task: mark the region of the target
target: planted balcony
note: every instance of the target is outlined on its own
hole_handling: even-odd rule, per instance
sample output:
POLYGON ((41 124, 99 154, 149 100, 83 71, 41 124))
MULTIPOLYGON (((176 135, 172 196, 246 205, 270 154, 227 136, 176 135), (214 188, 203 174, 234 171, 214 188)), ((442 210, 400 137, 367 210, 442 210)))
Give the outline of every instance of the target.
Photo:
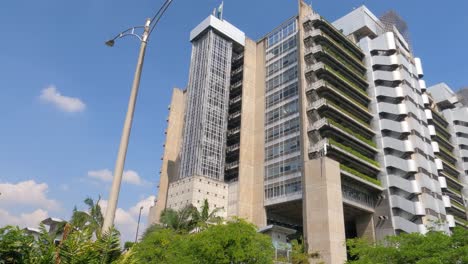
POLYGON ((375 155, 379 151, 376 149, 376 145, 371 139, 367 138, 360 134, 336 122, 331 119, 324 118, 316 122, 310 126, 310 131, 314 130, 319 131, 322 137, 331 138, 341 141, 345 141, 351 147, 357 151, 365 154, 369 156, 375 155))
POLYGON ((309 115, 314 115, 316 112, 322 118, 326 118, 333 121, 338 124, 354 132, 354 134, 358 134, 365 138, 370 139, 374 137, 375 133, 365 122, 360 122, 353 118, 351 114, 332 104, 333 103, 328 103, 325 99, 321 99, 322 104, 312 104, 309 110, 309 115), (317 112, 311 110, 313 109, 317 109, 317 112))
POLYGON ((306 92, 308 93, 312 91, 316 91, 319 95, 323 92, 328 91, 332 92, 353 104, 358 107, 359 107, 365 112, 369 113, 368 105, 370 101, 369 97, 363 93, 360 92, 356 93, 355 91, 344 86, 335 85, 325 80, 319 80, 310 84, 306 88, 306 92))
POLYGON ((368 86, 368 83, 364 73, 360 72, 350 64, 338 54, 332 51, 332 49, 325 47, 320 48, 322 49, 315 49, 318 51, 313 55, 319 61, 325 62, 330 65, 334 65, 336 69, 349 78, 363 86, 368 86))
POLYGON ((441 145, 447 149, 452 150, 454 149, 454 147, 451 142, 450 142, 442 136, 441 135, 441 134, 436 131, 436 135, 431 137, 435 140, 435 141, 439 143, 439 147, 441 145))
POLYGON ((462 226, 468 227, 468 221, 460 217, 454 215, 454 219, 456 223, 462 226))
POLYGON ((337 42, 345 49, 352 53, 355 58, 359 59, 363 59, 364 54, 360 48, 354 43, 345 36, 342 32, 337 29, 330 23, 326 19, 316 14, 314 14, 305 19, 304 24, 310 24, 305 26, 310 29, 314 28, 318 28, 325 32, 337 42))
POLYGON ((444 147, 440 145, 439 146, 440 152, 440 156, 441 154, 443 158, 450 162, 450 163, 455 165, 457 161, 457 159, 453 153, 451 151, 444 147))
POLYGON ((463 187, 462 183, 458 180, 457 176, 453 176, 444 171, 440 171, 439 173, 448 180, 448 183, 449 185, 449 181, 452 185, 456 186, 461 189, 463 187))
POLYGON ((342 164, 340 164, 340 169, 343 171, 353 175, 370 183, 378 186, 382 186, 382 185, 381 181, 377 179, 360 172, 356 170, 346 166, 342 164))

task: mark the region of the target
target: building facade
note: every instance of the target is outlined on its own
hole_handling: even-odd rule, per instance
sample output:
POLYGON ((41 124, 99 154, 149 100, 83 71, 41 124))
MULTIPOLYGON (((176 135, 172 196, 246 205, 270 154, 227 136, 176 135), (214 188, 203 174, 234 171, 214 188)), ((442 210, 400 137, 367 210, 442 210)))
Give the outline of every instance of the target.
POLYGON ((331 24, 301 0, 297 15, 287 20, 258 41, 254 41, 225 20, 211 15, 191 32, 192 54, 187 90, 175 89, 171 104, 157 200, 150 212, 150 223, 158 222, 160 214, 165 208, 179 209, 190 204, 199 207, 207 198, 211 206, 223 209, 220 214, 227 218, 234 216, 244 218, 261 228, 272 225, 294 230, 305 238, 309 250, 318 251, 325 263, 343 263, 346 259, 345 238, 364 237, 376 241, 393 234, 416 232, 426 233, 428 226, 449 232, 449 228, 466 223, 466 208, 463 193, 466 189, 465 149, 463 121, 446 116, 445 101, 428 93, 424 82, 421 61, 412 54, 406 24, 394 13, 386 14, 381 20, 364 7, 358 8, 331 24))

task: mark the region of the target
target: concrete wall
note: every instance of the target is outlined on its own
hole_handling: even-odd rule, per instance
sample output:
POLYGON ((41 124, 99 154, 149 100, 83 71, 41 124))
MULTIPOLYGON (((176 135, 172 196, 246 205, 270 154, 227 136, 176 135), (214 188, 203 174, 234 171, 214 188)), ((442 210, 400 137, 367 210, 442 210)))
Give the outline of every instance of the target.
POLYGON ((329 158, 320 158, 306 162, 304 168, 306 173, 304 174, 303 209, 304 236, 309 253, 316 252, 320 253, 320 259, 329 264, 340 263, 344 263, 346 260, 345 231, 340 172, 339 163, 329 158))
POLYGON ((148 223, 151 224, 158 223, 161 213, 166 207, 169 182, 176 180, 178 172, 179 156, 180 147, 182 139, 182 134, 184 122, 185 101, 186 97, 184 91, 176 88, 173 91, 171 102, 167 128, 166 131, 166 138, 162 164, 161 167, 159 183, 159 188, 156 202, 154 206, 150 208, 148 223))
POLYGON ((307 128, 309 123, 307 112, 306 82, 304 70, 305 65, 304 56, 304 31, 302 23, 303 19, 313 12, 312 8, 301 0, 298 0, 299 8, 299 20, 298 25, 299 31, 298 38, 299 48, 298 57, 299 67, 298 71, 299 83, 299 94, 301 121, 301 142, 303 166, 303 225, 304 237, 307 247, 309 253, 318 252, 320 255, 320 259, 310 259, 311 263, 323 261, 330 264, 339 263, 344 263, 346 259, 345 232, 343 205, 341 187, 341 179, 339 163, 328 158, 309 160, 308 149, 309 151, 309 141, 307 128))
POLYGON ((254 170, 253 185, 253 195, 251 216, 252 214, 251 222, 260 227, 266 226, 267 223, 266 218, 266 211, 264 207, 264 156, 265 134, 264 121, 265 117, 264 113, 265 101, 265 44, 264 41, 257 43, 255 48, 256 64, 255 73, 256 77, 253 90, 255 90, 254 96, 255 101, 253 106, 255 110, 254 121, 254 142, 250 149, 254 152, 255 161, 253 169, 254 170))
POLYGON ((203 204, 205 199, 207 199, 210 207, 210 211, 216 208, 224 208, 219 211, 217 215, 225 218, 227 217, 228 199, 228 184, 216 180, 201 176, 195 176, 193 177, 184 178, 170 183, 167 194, 168 200, 166 206, 175 210, 179 210, 191 204, 200 209, 203 204))
POLYGON ((257 76, 257 46, 255 41, 246 38, 244 54, 244 69, 243 78, 241 128, 239 166, 239 173, 237 211, 236 215, 260 226, 264 225, 261 214, 264 210, 259 197, 255 194, 259 191, 256 187, 255 183, 263 174, 259 175, 256 171, 263 163, 263 155, 256 150, 262 148, 263 133, 258 134, 259 126, 263 126, 263 121, 258 123, 258 117, 263 114, 263 110, 259 112, 258 105, 264 105, 263 98, 257 95, 263 94, 262 87, 257 87, 257 77, 263 79, 257 76), (254 218, 260 218, 257 222, 254 218))

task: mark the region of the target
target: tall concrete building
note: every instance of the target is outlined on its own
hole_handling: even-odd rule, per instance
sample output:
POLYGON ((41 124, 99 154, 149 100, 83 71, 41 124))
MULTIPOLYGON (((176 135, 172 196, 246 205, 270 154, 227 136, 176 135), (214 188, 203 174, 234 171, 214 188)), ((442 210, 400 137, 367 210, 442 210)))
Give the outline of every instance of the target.
POLYGON ((165 208, 179 209, 190 204, 199 207, 207 198, 211 206, 223 209, 220 214, 227 218, 235 216, 244 218, 262 228, 273 225, 281 227, 270 230, 295 230, 304 237, 309 250, 318 251, 325 263, 343 263, 346 259, 345 238, 364 237, 374 241, 389 235, 405 232, 426 232, 432 226, 448 232, 450 227, 465 224, 463 191, 467 188, 462 147, 456 148, 451 140, 463 138, 444 128, 451 121, 443 116, 439 101, 428 94, 424 81, 421 61, 412 54, 406 23, 394 13, 385 14, 380 20, 365 7, 358 8, 331 24, 300 0, 298 13, 256 42, 225 20, 211 15, 191 32, 192 54, 187 90, 174 89, 170 110, 157 200, 150 212, 150 222, 158 222, 160 214, 165 208))

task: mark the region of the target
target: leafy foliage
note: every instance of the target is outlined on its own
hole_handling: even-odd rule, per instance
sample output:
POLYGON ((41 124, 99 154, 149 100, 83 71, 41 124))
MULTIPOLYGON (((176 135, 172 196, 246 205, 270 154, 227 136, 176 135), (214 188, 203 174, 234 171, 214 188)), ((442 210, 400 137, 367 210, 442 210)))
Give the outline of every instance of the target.
MULTIPOLYGON (((127 261, 133 261, 137 263, 203 263, 231 264, 240 263, 272 263, 274 252, 270 237, 257 233, 256 228, 242 220, 236 220, 224 224, 207 226, 203 231, 191 234, 178 232, 172 229, 156 229, 152 232, 147 234, 132 250, 132 257, 127 261)), ((131 262, 121 262, 124 263, 133 263, 131 262)))
POLYGON ((88 212, 81 212, 74 209, 71 221, 60 224, 53 230, 48 230, 42 223, 39 228, 39 233, 36 238, 17 227, 8 226, 0 229, 0 264, 30 264, 48 264, 52 263, 69 264, 110 264, 117 260, 121 255, 120 242, 120 234, 117 230, 113 228, 101 234, 101 230, 103 219, 99 201, 96 204, 92 199, 87 198, 84 203, 88 206, 88 212), (58 245, 54 242, 59 234, 62 239, 58 245))
POLYGON ((353 239, 346 241, 352 258, 348 263, 365 264, 377 264, 381 263, 402 264, 415 264, 450 263, 468 263, 468 230, 458 227, 453 230, 453 234, 450 236, 442 232, 432 230, 424 235, 417 233, 405 234, 387 237, 382 243, 372 244, 362 239, 353 239))
POLYGON ((34 238, 32 236, 25 234, 25 232, 17 227, 9 226, 0 229, 0 258, 3 262, 8 264, 19 263, 26 263, 30 262, 33 249, 34 238))

